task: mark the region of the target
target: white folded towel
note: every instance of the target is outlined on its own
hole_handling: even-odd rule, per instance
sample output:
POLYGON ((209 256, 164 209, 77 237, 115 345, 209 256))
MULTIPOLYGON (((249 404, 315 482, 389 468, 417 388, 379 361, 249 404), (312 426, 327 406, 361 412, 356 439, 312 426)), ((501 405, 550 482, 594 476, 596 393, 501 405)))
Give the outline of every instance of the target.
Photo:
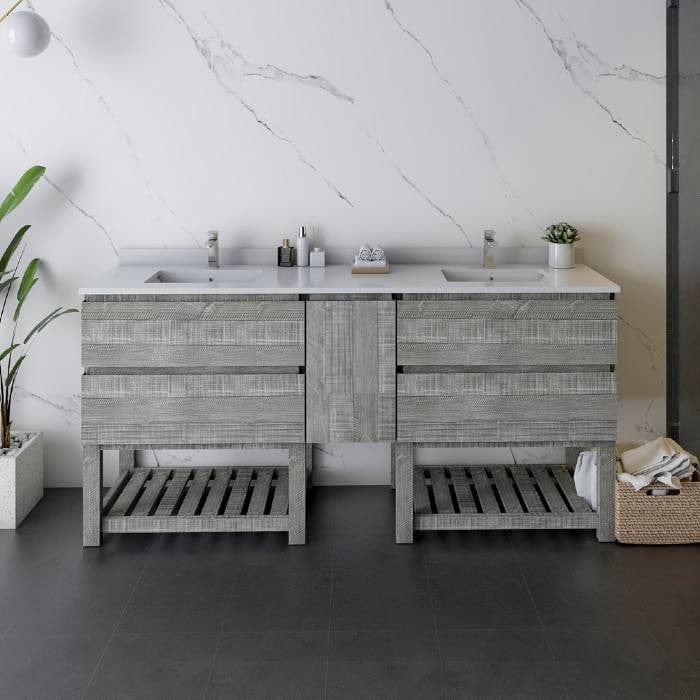
POLYGON ((385 261, 386 257, 384 250, 379 246, 375 246, 372 251, 372 258, 371 256, 372 261, 376 261, 383 262, 385 261))
POLYGON ((654 482, 658 481, 672 488, 680 488, 680 479, 691 477, 696 470, 698 463, 697 457, 683 449, 680 445, 670 438, 661 437, 637 447, 623 452, 619 455, 623 471, 618 474, 618 479, 623 482, 629 483, 638 491, 654 482))
POLYGON ((574 482, 577 494, 587 502, 595 512, 598 510, 598 466, 595 452, 591 451, 583 451, 578 456, 574 474, 574 482))
POLYGON ((358 256, 360 260, 367 261, 372 261, 372 252, 373 252, 371 248, 365 244, 360 247, 358 256))

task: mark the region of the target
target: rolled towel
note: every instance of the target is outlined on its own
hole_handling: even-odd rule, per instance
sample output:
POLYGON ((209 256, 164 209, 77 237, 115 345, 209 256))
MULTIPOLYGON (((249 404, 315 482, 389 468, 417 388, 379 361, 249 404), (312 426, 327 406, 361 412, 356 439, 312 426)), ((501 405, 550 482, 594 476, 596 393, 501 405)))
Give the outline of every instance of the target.
POLYGON ((358 256, 360 260, 367 261, 371 261, 373 252, 371 248, 365 244, 360 247, 358 256))
POLYGON ((383 262, 387 259, 384 250, 379 246, 375 246, 372 251, 371 256, 372 261, 379 262, 383 262))

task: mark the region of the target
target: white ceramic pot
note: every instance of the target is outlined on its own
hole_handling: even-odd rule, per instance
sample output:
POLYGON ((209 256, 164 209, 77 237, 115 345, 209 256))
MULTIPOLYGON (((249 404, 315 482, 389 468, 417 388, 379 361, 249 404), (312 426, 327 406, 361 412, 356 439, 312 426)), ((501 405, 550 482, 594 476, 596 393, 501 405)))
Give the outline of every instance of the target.
POLYGON ((30 438, 15 452, 0 456, 0 529, 15 529, 28 514, 43 496, 44 487, 43 440, 41 433, 30 433, 30 438))
POLYGON ((569 243, 552 243, 548 243, 549 252, 548 263, 550 268, 561 269, 569 269, 575 267, 574 258, 574 245, 569 243))

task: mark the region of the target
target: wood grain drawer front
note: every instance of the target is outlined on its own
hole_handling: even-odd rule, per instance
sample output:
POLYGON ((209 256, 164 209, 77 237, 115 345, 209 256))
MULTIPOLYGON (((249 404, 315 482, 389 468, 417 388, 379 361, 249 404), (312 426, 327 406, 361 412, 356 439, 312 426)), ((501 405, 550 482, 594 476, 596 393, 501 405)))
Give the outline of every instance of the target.
POLYGON ((533 300, 397 301, 397 361, 399 365, 454 365, 459 366, 482 365, 607 365, 616 363, 617 327, 614 300, 576 299, 570 300, 533 300))
POLYGON ((584 371, 580 372, 514 372, 399 374, 397 390, 397 424, 398 440, 406 442, 488 442, 580 440, 614 440, 616 436, 616 421, 617 415, 615 374, 611 372, 584 371))
POLYGON ((304 375, 296 374, 143 375, 83 375, 82 380, 82 440, 102 444, 195 444, 304 442, 304 375))
POLYGON ((84 302, 82 306, 82 363, 84 367, 169 367, 300 366, 304 364, 304 301, 244 302, 206 302, 84 302))
POLYGON ((396 385, 395 350, 395 301, 308 301, 307 306, 307 442, 338 442, 391 441, 395 440, 395 389, 396 385))

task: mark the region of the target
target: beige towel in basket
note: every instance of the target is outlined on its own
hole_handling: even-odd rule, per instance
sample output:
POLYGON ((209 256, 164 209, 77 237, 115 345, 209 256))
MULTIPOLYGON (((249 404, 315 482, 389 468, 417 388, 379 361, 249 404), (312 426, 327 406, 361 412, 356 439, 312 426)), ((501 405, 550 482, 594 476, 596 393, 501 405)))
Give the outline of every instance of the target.
POLYGON ((697 457, 683 449, 680 445, 670 438, 661 437, 642 445, 622 452, 620 456, 622 472, 618 474, 618 480, 631 484, 635 490, 639 490, 649 485, 655 480, 676 489, 680 487, 680 479, 692 477, 698 463, 697 457))

